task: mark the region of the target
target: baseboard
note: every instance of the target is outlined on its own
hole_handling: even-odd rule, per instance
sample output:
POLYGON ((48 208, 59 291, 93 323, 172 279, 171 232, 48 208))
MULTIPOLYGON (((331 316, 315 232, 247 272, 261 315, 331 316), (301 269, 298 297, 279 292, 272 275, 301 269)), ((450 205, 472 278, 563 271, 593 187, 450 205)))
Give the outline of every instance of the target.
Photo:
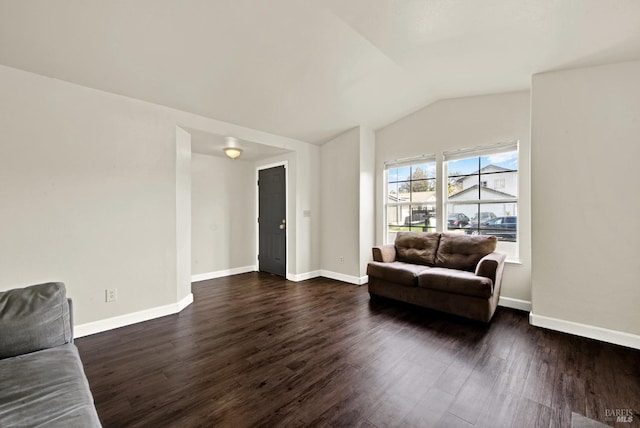
POLYGON ((187 296, 176 303, 148 309, 132 313, 74 326, 74 337, 78 338, 122 327, 161 317, 178 313, 188 306, 193 302, 193 294, 190 292, 187 296))
POLYGON ((207 280, 239 274, 250 272, 257 271, 257 265, 252 265, 250 266, 246 266, 224 270, 217 271, 200 274, 192 275, 191 278, 191 282, 197 282, 207 280))
POLYGON ((186 297, 180 300, 177 304, 178 311, 176 312, 180 312, 187 307, 193 303, 194 299, 193 293, 189 293, 186 297))
POLYGON ((498 305, 504 307, 515 309, 523 311, 530 312, 532 307, 531 302, 523 300, 505 297, 500 296, 499 300, 498 305))
POLYGON ((640 336, 632 334, 603 328, 544 316, 530 313, 529 318, 530 324, 535 326, 549 329, 610 343, 636 349, 640 349, 640 336))
POLYGON ((315 270, 317 271, 313 271, 300 274, 287 274, 286 279, 294 282, 298 282, 302 281, 319 277, 321 275, 319 270, 315 270))
POLYGON ((325 277, 331 279, 338 280, 344 282, 353 284, 360 285, 364 284, 368 282, 368 276, 359 277, 348 275, 326 270, 318 270, 314 271, 308 272, 301 274, 287 274, 287 279, 294 282, 298 282, 319 277, 325 277))
POLYGON ((320 270, 320 276, 349 283, 357 285, 361 285, 368 282, 368 276, 358 277, 335 272, 326 270, 320 270))

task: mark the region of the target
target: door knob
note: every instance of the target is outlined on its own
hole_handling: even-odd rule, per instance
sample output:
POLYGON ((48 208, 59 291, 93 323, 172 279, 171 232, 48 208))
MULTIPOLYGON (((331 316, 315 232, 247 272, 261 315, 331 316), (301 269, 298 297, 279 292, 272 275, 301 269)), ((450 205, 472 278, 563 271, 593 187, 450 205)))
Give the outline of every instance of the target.
POLYGON ((279 226, 280 230, 285 230, 286 228, 286 219, 283 219, 281 224, 279 226))

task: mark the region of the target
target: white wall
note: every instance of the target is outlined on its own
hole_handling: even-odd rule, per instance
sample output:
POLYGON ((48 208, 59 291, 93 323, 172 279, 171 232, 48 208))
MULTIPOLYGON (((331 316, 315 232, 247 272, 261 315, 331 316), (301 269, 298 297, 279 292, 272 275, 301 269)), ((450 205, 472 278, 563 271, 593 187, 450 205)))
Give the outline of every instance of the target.
POLYGON ((254 163, 240 159, 232 160, 225 158, 201 154, 193 153, 191 165, 191 186, 192 204, 191 219, 192 241, 192 256, 191 275, 210 274, 244 268, 256 268, 256 238, 255 195, 256 189, 254 163))
POLYGON ((532 202, 533 226, 533 323, 540 325, 550 322, 552 328, 565 329, 582 328, 566 322, 596 327, 582 333, 592 335, 600 329, 612 330, 635 336, 635 346, 640 348, 640 264, 638 256, 640 200, 638 194, 640 175, 638 164, 640 157, 640 61, 540 74, 533 77, 532 116, 532 202))
POLYGON ((361 278, 365 277, 368 262, 372 260, 372 248, 375 244, 375 133, 373 130, 360 126, 360 133, 359 156, 359 195, 360 199, 359 208, 359 244, 360 260, 359 265, 360 269, 359 274, 361 278))
POLYGON ((295 191, 295 249, 296 257, 294 273, 297 279, 301 279, 320 268, 320 219, 318 214, 320 210, 320 147, 308 144, 299 147, 295 154, 295 187, 289 190, 295 191), (304 215, 305 211, 310 213, 308 217, 304 215))
MULTIPOLYGON (((506 266, 501 295, 504 303, 526 310, 531 299, 530 277, 531 273, 530 192, 530 93, 527 91, 443 100, 430 105, 376 132, 376 243, 381 244, 383 240, 383 176, 384 162, 428 154, 441 154, 445 151, 511 141, 520 140, 519 162, 520 190, 519 194, 520 264, 511 263, 506 266)), ((442 172, 438 171, 439 182, 442 187, 442 172)))
MULTIPOLYGON (((189 225, 180 219, 189 219, 189 158, 177 142, 180 132, 177 127, 224 135, 290 150, 303 159, 302 186, 290 186, 306 196, 310 209, 317 208, 317 148, 303 142, 80 86, 0 65, 0 201, 0 291, 51 280, 66 282, 69 296, 73 298, 76 324, 84 325, 86 334, 162 315, 181 307, 189 292, 185 273, 190 263, 189 225), (118 302, 105 303, 106 288, 118 288, 118 302)), ((309 243, 298 269, 317 269, 318 251, 309 243)), ((302 229, 298 239, 309 240, 318 232, 307 222, 294 227, 302 229)))
POLYGON ((359 153, 360 132, 358 128, 353 128, 323 145, 320 152, 321 178, 321 238, 322 242, 321 265, 323 270, 353 277, 360 277, 359 238, 359 206, 360 202, 359 179, 360 172, 359 153))
POLYGON ((176 179, 176 293, 176 299, 179 302, 189 295, 189 304, 193 298, 191 294, 191 153, 191 135, 181 128, 177 126, 175 127, 176 163, 175 171, 176 179))
POLYGON ((139 102, 0 66, 0 128, 3 134, 0 149, 0 237, 0 289, 7 289, 50 280, 64 281, 73 300, 76 323, 84 323, 176 302, 176 254, 176 159, 175 126, 164 113, 139 102), (118 302, 105 303, 106 288, 118 288, 118 302))
POLYGON ((371 258, 371 249, 374 244, 374 227, 375 213, 374 194, 375 156, 375 132, 364 127, 356 127, 336 137, 322 146, 320 151, 321 167, 321 257, 322 275, 332 278, 358 284, 366 283, 366 267, 371 258))

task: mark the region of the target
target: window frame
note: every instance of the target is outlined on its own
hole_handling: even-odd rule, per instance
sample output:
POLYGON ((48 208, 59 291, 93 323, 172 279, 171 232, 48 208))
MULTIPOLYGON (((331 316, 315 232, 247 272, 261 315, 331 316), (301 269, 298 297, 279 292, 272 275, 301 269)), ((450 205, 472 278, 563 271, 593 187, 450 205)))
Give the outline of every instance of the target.
POLYGON ((412 206, 429 206, 433 205, 434 209, 433 217, 436 223, 435 226, 428 226, 426 218, 424 226, 414 226, 410 224, 396 227, 402 228, 406 227, 410 231, 418 230, 437 231, 438 223, 438 206, 439 194, 437 186, 437 172, 438 164, 435 155, 422 155, 420 156, 385 162, 384 166, 383 177, 384 197, 383 201, 384 243, 388 243, 389 234, 405 230, 392 231, 390 228, 388 212, 389 208, 396 207, 400 209, 408 206, 409 214, 411 217, 414 211, 412 206), (398 183, 409 182, 410 195, 414 194, 412 183, 422 181, 433 182, 435 201, 431 202, 414 202, 411 195, 408 201, 389 202, 389 170, 403 167, 410 167, 410 173, 408 179, 404 180, 397 180, 392 183, 398 183), (433 169, 434 173, 433 177, 426 176, 428 178, 414 180, 412 177, 412 167, 424 164, 433 164, 433 169))
MULTIPOLYGON (((389 239, 390 235, 399 232, 390 229, 388 214, 389 207, 408 205, 411 213, 411 206, 416 204, 410 200, 406 202, 389 202, 389 170, 405 166, 431 163, 435 164, 436 173, 432 180, 435 184, 435 201, 424 205, 435 205, 435 227, 428 227, 436 232, 448 232, 448 216, 449 206, 479 204, 477 212, 481 212, 480 206, 490 204, 515 204, 515 216, 520 217, 521 167, 522 157, 520 144, 518 140, 494 144, 477 146, 469 148, 447 151, 441 151, 434 154, 423 155, 410 158, 398 159, 384 162, 383 175, 383 244, 393 243, 393 239, 389 239), (515 197, 500 199, 482 199, 480 194, 482 190, 481 181, 490 181, 492 175, 496 176, 500 174, 495 172, 479 174, 478 183, 478 199, 454 201, 449 201, 448 186, 449 178, 447 168, 448 161, 473 157, 481 157, 493 154, 505 153, 515 151, 517 155, 516 169, 508 172, 516 172, 515 180, 516 192, 515 197)), ((508 252, 507 261, 519 263, 521 240, 521 221, 517 220, 515 241, 509 241, 515 243, 515 249, 508 252)), ((494 190, 501 191, 507 187, 506 179, 502 186, 494 190)), ((412 226, 408 226, 410 231, 412 226)))
MULTIPOLYGON (((520 205, 520 149, 519 141, 483 146, 479 146, 475 148, 444 152, 441 165, 443 181, 447 183, 441 201, 445 218, 451 207, 466 205, 477 205, 477 213, 483 212, 482 208, 494 204, 514 204, 516 213, 508 216, 519 217, 520 205), (477 198, 452 201, 450 198, 458 193, 450 196, 447 190, 449 181, 451 177, 471 177, 478 176, 478 191, 477 198), (485 184, 491 180, 491 176, 496 177, 502 176, 508 173, 515 173, 515 184, 516 194, 511 197, 499 198, 482 198, 482 188, 502 191, 505 187, 500 189, 490 187, 485 184), (517 159, 516 169, 506 171, 482 173, 482 158, 489 155, 516 152, 517 159), (463 174, 450 177, 448 172, 449 161, 468 159, 478 157, 478 168, 477 173, 463 174)), ((519 260, 520 252, 520 229, 519 222, 516 222, 515 241, 507 238, 498 240, 498 251, 506 252, 509 260, 519 260), (507 244, 502 242, 513 242, 515 248, 509 251, 505 248, 507 244)), ((449 231, 448 224, 442 224, 442 231, 449 231)), ((450 212, 456 212, 456 208, 452 208, 450 212)), ((500 178, 502 180, 506 183, 506 179, 500 178)), ((479 232, 482 227, 478 227, 479 232)))

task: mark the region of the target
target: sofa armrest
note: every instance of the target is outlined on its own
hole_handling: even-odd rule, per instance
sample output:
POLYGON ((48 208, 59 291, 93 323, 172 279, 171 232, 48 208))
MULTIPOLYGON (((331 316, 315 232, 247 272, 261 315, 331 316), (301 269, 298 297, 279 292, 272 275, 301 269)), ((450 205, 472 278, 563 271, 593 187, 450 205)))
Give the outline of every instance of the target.
POLYGON ((494 289, 500 284, 506 256, 504 253, 492 252, 481 259, 478 263, 475 270, 476 275, 491 279, 494 285, 494 289))
POLYGON ((379 262, 394 262, 396 258, 396 250, 394 244, 386 244, 388 245, 376 246, 372 248, 373 254, 373 260, 379 262))
POLYGON ((67 298, 68 305, 69 309, 69 322, 70 338, 69 343, 74 343, 74 330, 73 309, 73 303, 71 298, 67 298))
POLYGON ((0 359, 11 357, 58 346, 71 342, 71 328, 69 307, 64 284, 60 283, 45 283, 28 287, 0 292, 0 359))

